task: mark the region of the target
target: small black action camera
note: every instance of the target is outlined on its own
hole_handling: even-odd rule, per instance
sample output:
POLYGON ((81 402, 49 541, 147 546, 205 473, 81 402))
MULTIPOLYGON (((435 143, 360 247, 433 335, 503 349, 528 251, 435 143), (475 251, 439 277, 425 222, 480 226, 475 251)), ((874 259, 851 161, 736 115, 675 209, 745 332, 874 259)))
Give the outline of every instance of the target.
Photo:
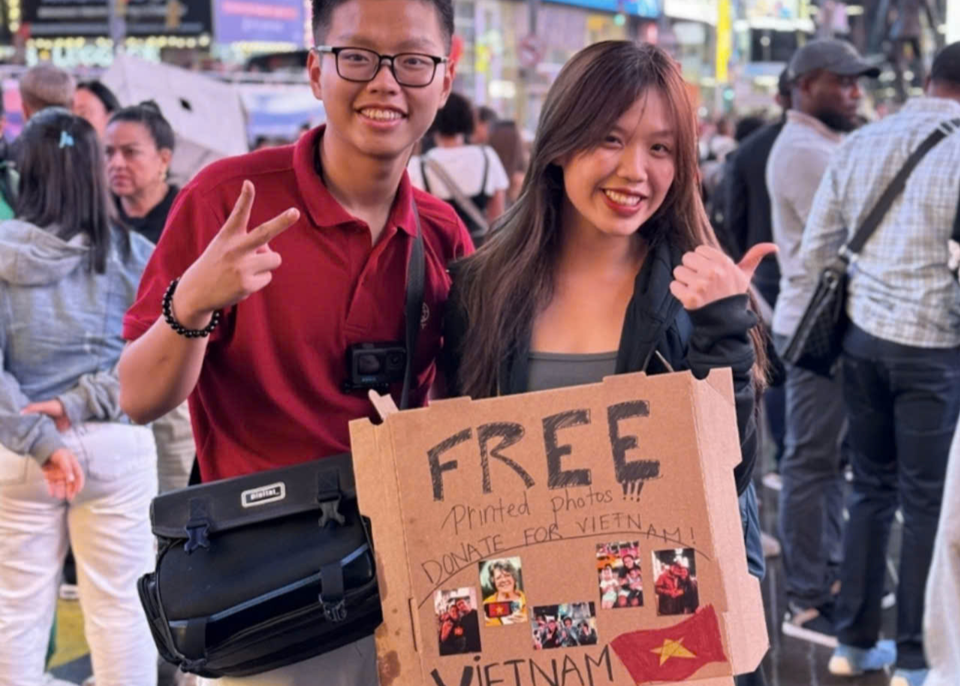
POLYGON ((344 392, 375 390, 385 392, 391 384, 403 382, 406 369, 407 353, 404 344, 393 342, 381 342, 379 343, 361 343, 350 346, 347 350, 347 377, 344 383, 344 392))

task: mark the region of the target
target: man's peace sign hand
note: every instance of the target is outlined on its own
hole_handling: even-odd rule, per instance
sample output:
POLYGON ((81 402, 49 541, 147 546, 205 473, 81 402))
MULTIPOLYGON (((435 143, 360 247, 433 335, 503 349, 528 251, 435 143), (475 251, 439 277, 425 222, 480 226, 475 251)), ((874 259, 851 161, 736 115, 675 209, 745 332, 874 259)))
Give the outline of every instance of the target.
POLYGON ((174 296, 174 314, 183 327, 198 329, 205 327, 214 312, 234 305, 267 286, 272 279, 272 272, 281 265, 281 256, 269 248, 269 243, 299 220, 300 212, 292 208, 251 230, 248 226, 255 193, 253 183, 244 181, 240 195, 229 217, 203 253, 183 275, 174 296))

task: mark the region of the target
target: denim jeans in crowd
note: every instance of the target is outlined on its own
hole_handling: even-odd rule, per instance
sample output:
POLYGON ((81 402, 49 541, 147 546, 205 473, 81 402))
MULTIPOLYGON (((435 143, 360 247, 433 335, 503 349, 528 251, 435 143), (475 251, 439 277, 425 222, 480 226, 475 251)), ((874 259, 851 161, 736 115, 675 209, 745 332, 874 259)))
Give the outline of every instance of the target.
POLYGON ((889 536, 896 508, 900 505, 904 519, 897 598, 897 627, 898 667, 905 669, 925 668, 922 627, 925 585, 932 558, 950 446, 960 411, 960 349, 922 349, 880 340, 853 326, 845 337, 843 361, 844 394, 849 420, 850 455, 854 478, 848 505, 850 515, 845 540, 841 590, 836 617, 839 642, 861 648, 872 646, 878 640, 889 536))
MULTIPOLYGON (((842 556, 842 535, 843 483, 841 465, 841 445, 846 423, 840 379, 829 379, 788 364, 786 387, 786 424, 785 451, 780 469, 783 484, 779 499, 779 527, 787 600, 802 609, 823 607, 832 601, 831 587, 836 580, 842 556)), ((777 350, 783 350, 788 339, 778 335, 776 339, 777 350)))
MULTIPOLYGON (((745 492, 739 496, 739 505, 748 565, 748 570, 750 574, 761 580, 765 575, 765 561, 762 547, 758 505, 755 486, 752 481, 745 492)), ((762 664, 755 672, 741 675, 736 677, 735 682, 736 686, 766 686, 762 664)))

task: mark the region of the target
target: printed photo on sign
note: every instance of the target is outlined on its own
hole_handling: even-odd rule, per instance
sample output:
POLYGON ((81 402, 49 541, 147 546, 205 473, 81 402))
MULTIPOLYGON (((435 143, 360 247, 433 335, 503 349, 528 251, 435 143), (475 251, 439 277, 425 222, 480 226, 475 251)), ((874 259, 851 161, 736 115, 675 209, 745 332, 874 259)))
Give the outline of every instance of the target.
POLYGON ((643 587, 638 542, 615 542, 597 545, 596 562, 598 575, 601 604, 602 609, 626 608, 643 606, 643 587))
POLYGON ((595 603, 591 602, 575 603, 533 607, 534 622, 532 626, 533 644, 535 650, 545 650, 597 645, 598 640, 595 603))
POLYGON ((474 588, 467 587, 458 589, 437 591, 435 595, 435 604, 439 641, 439 652, 441 656, 481 652, 481 646, 477 594, 474 588))
POLYGON ((695 558, 695 551, 691 549, 674 549, 653 553, 653 575, 657 600, 658 615, 667 616, 693 614, 699 606, 699 597, 695 558))
POLYGON ((485 619, 487 626, 498 626, 528 622, 525 594, 523 590, 521 558, 516 557, 480 562, 479 567, 485 619))

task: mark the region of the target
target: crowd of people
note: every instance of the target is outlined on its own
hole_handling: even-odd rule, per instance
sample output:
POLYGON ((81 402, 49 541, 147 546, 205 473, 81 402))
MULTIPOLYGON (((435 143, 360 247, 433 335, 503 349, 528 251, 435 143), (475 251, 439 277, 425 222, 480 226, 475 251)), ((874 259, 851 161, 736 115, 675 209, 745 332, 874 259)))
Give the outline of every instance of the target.
MULTIPOLYGON (((925 95, 880 122, 860 126, 860 79, 877 77, 879 70, 843 41, 816 40, 799 49, 779 82, 780 122, 724 124, 712 141, 699 141, 694 107, 676 61, 657 46, 612 40, 588 46, 564 65, 546 99, 533 144, 527 149, 516 126, 454 93, 453 10, 450 0, 312 0, 315 41, 307 67, 314 94, 323 99, 328 122, 287 145, 215 162, 179 188, 167 181, 177 136, 152 102, 122 106, 102 83, 80 83, 46 63, 27 71, 20 82, 26 125, 20 137, 0 151, 0 357, 0 686, 50 684, 45 672, 64 561, 72 548, 96 686, 154 686, 163 677, 135 583, 155 561, 148 509, 157 493, 349 452, 348 421, 372 414, 365 392, 345 389, 344 351, 350 345, 403 339, 408 253, 422 238, 425 288, 420 336, 411 358, 410 407, 440 396, 484 398, 595 382, 613 374, 731 368, 742 461, 734 470, 750 573, 764 575, 756 491, 763 420, 774 440, 780 491, 779 530, 789 607, 781 628, 786 636, 834 647, 828 670, 847 677, 892 666, 894 686, 942 686, 958 679, 956 542, 960 536, 955 504, 940 510, 960 401, 960 286, 949 264, 948 242, 960 218, 960 43, 946 47, 934 60, 925 95), (841 369, 830 377, 780 361, 826 266, 832 262, 922 141, 940 126, 946 136, 919 164, 851 265, 841 369), (896 641, 880 640, 887 540, 898 507, 904 524, 896 641), (845 469, 851 473, 848 523, 842 517, 845 469)), ((300 685, 358 686, 378 683, 373 636, 331 651, 319 646, 299 662, 250 677, 226 677, 219 684, 300 685)), ((596 644, 596 630, 587 618, 535 616, 534 635, 541 648, 596 644)), ((696 578, 677 562, 654 578, 661 615, 695 611, 696 578)), ((641 569, 624 557, 623 569, 598 571, 603 608, 643 604, 641 569)), ((517 569, 505 563, 489 570, 490 601, 515 603, 514 622, 528 615, 517 569)), ((440 618, 440 639, 454 653, 470 649, 463 618, 478 612, 458 600, 440 618)), ((737 678, 738 686, 765 684, 760 670, 737 678)))
POLYGON ((893 667, 895 686, 920 686, 928 676, 928 657, 944 666, 930 675, 927 684, 953 683, 957 677, 956 646, 941 639, 946 597, 926 582, 932 567, 938 585, 957 569, 948 551, 957 534, 945 488, 951 445, 960 411, 960 391, 955 382, 960 366, 960 292, 949 245, 960 236, 960 136, 953 135, 960 124, 960 44, 949 45, 935 57, 923 95, 908 101, 900 111, 868 125, 858 114, 863 95, 861 78, 877 78, 881 70, 841 41, 821 40, 800 49, 780 78, 777 101, 784 115, 735 143, 717 163, 717 177, 709 189, 712 222, 727 253, 738 257, 753 245, 773 241, 779 248, 776 258, 763 261, 754 275, 755 293, 767 307, 774 354, 787 352, 825 272, 843 256, 847 273, 846 327, 838 364, 831 375, 786 363, 763 401, 776 466, 763 482, 779 492, 779 543, 771 541, 769 551, 782 552, 788 607, 781 629, 786 636, 835 648, 828 670, 840 676, 893 667), (893 519, 898 512, 903 526, 898 583, 888 584, 886 558, 893 519), (913 153, 939 128, 944 139, 926 152, 907 177, 898 179, 913 153), (897 607, 896 637, 880 641, 881 609, 897 607), (876 228, 859 251, 847 246, 873 214, 876 228), (925 608, 925 591, 937 602, 925 608), (890 202, 876 209, 891 187, 890 202), (924 641, 924 610, 930 637, 924 641))

